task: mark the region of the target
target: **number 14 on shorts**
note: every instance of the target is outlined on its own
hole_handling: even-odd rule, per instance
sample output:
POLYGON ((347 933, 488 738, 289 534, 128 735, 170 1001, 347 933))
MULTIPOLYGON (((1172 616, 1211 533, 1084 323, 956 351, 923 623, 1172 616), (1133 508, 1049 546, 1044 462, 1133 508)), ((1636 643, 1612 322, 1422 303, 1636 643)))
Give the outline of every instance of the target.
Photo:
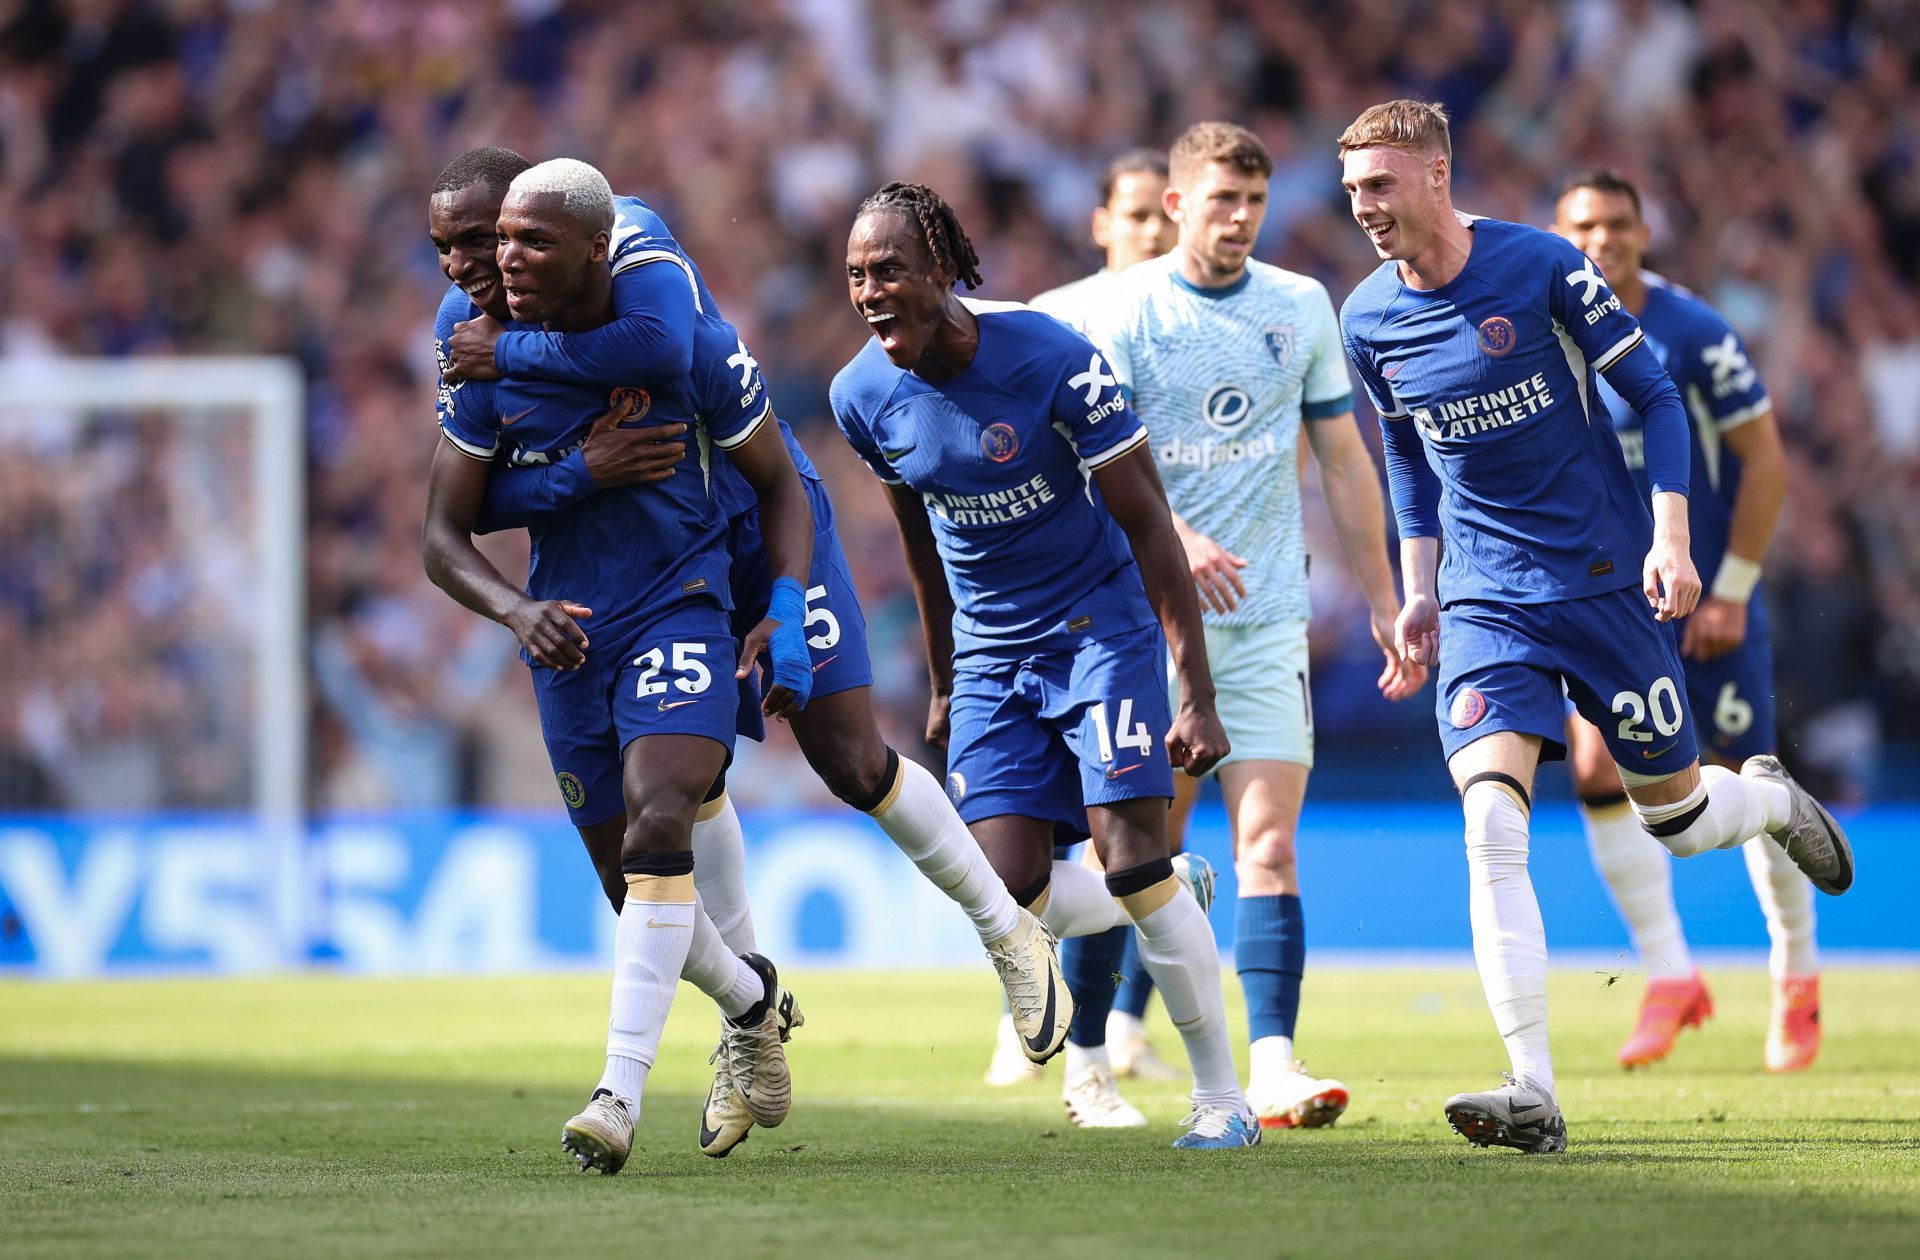
POLYGON ((1143 759, 1152 753, 1153 739, 1146 723, 1133 721, 1134 700, 1126 697, 1119 702, 1116 721, 1109 727, 1107 702, 1093 704, 1089 711, 1095 725, 1101 763, 1113 762, 1116 749, 1138 749, 1143 759))

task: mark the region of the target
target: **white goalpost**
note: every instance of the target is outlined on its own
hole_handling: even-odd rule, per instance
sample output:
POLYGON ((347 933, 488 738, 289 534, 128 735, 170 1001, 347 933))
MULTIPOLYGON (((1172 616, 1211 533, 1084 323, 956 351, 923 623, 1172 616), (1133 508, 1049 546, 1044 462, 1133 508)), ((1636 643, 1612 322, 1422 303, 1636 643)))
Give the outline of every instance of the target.
POLYGON ((305 952, 308 895, 303 876, 308 745, 306 657, 305 464, 304 384, 293 360, 275 357, 205 357, 58 358, 0 359, 0 413, 30 411, 35 413, 233 410, 246 413, 250 439, 248 468, 253 512, 253 616, 248 647, 252 676, 251 808, 258 820, 269 859, 263 872, 265 903, 270 905, 283 963, 298 963, 305 952))

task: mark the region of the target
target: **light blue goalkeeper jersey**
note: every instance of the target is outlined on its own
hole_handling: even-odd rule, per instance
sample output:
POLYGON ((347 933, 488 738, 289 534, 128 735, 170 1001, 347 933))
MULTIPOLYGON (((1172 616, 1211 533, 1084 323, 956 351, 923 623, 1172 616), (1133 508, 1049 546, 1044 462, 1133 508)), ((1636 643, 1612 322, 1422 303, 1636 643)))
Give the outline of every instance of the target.
POLYGON ((1088 337, 1105 353, 1145 425, 1171 505, 1189 524, 1250 563, 1241 575, 1248 594, 1231 613, 1203 612, 1207 624, 1239 627, 1306 619, 1310 611, 1297 460, 1303 421, 1336 417, 1352 410, 1352 395, 1336 315, 1323 285, 1309 278, 1252 260, 1241 280, 1221 289, 1198 289, 1179 275, 1177 254, 1137 264, 1114 278, 1089 316, 1088 337))

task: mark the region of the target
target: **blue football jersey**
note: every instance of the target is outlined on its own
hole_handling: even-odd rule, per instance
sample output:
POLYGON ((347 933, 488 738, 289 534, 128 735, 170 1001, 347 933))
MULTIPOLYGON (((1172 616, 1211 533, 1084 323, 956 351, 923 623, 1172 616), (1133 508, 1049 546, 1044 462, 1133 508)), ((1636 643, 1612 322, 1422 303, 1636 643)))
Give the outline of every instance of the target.
MULTIPOLYGON (((1681 393, 1690 417, 1692 474, 1689 510, 1692 556, 1703 584, 1710 587, 1725 552, 1740 474, 1739 459, 1721 442, 1723 433, 1767 414, 1772 403, 1741 339, 1724 318, 1694 294, 1652 273, 1642 273, 1648 289, 1645 305, 1638 317, 1646 339, 1681 393)), ((1604 379, 1600 386, 1627 463, 1645 494, 1644 420, 1604 379)))
MULTIPOLYGON (((652 624, 688 602, 730 607, 724 539, 725 519, 707 484, 712 449, 736 446, 750 438, 767 414, 740 408, 713 420, 703 417, 692 376, 675 381, 628 387, 640 396, 631 423, 684 422, 692 432, 676 475, 659 483, 605 489, 531 530, 532 556, 526 590, 533 599, 570 599, 594 610, 586 626, 590 639, 652 624)), ((465 453, 479 459, 503 458, 518 468, 551 465, 579 448, 593 423, 612 403, 611 393, 596 386, 509 378, 441 386, 438 417, 447 439, 465 453)), ((435 327, 442 354, 454 322, 471 317, 473 307, 456 288, 443 302, 435 327)))
MULTIPOLYGON (((1407 287, 1393 262, 1384 263, 1348 297, 1341 318, 1347 353, 1381 416, 1402 535, 1433 536, 1436 532, 1407 501, 1407 483, 1437 480, 1438 534, 1444 543, 1437 587, 1443 604, 1460 600, 1535 603, 1588 597, 1638 584, 1653 530, 1647 495, 1627 470, 1615 432, 1596 399, 1596 371, 1614 373, 1646 408, 1661 408, 1665 438, 1685 426, 1677 395, 1650 355, 1640 354, 1643 333, 1589 259, 1558 236, 1522 225, 1476 218, 1470 256, 1458 277, 1433 291, 1407 287), (1419 441, 1425 459, 1394 459, 1419 441)), ((1687 492, 1683 442, 1661 467, 1658 489, 1687 492)))
POLYGON ((855 450, 885 483, 912 487, 925 503, 956 607, 955 654, 1014 654, 1108 637, 1155 623, 1126 535, 1105 506, 1090 474, 1146 442, 1146 433, 1100 354, 1073 328, 1022 305, 965 300, 979 323, 979 346, 968 368, 947 380, 927 381, 890 363, 876 340, 870 340, 833 381, 830 398, 837 425, 855 450))
MULTIPOLYGON (((732 325, 721 319, 704 317, 696 322, 693 376, 700 417, 710 425, 728 429, 757 427, 773 414, 760 366, 732 325)), ((722 451, 712 462, 712 491, 726 519, 736 519, 759 506, 758 494, 722 451)), ((822 481, 819 473, 784 419, 772 416, 801 479, 813 482, 822 481)))

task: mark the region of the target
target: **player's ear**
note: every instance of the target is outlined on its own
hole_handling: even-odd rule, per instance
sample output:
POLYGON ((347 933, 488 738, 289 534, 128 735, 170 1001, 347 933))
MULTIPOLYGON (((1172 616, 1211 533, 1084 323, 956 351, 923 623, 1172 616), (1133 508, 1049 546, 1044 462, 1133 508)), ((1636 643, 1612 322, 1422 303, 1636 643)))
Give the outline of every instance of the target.
POLYGON ((1169 183, 1163 195, 1163 208, 1169 220, 1177 225, 1183 223, 1183 206, 1184 200, 1181 189, 1177 184, 1169 183))
POLYGON ((610 241, 610 234, 603 230, 595 234, 590 250, 590 261, 597 262, 605 261, 609 257, 610 241))
POLYGON ((1450 160, 1444 155, 1436 155, 1429 164, 1429 172, 1430 186, 1436 189, 1445 188, 1450 179, 1450 160))
POLYGON ((1100 206, 1093 209, 1090 227, 1091 237, 1096 246, 1105 251, 1109 246, 1111 214, 1106 206, 1100 206))

